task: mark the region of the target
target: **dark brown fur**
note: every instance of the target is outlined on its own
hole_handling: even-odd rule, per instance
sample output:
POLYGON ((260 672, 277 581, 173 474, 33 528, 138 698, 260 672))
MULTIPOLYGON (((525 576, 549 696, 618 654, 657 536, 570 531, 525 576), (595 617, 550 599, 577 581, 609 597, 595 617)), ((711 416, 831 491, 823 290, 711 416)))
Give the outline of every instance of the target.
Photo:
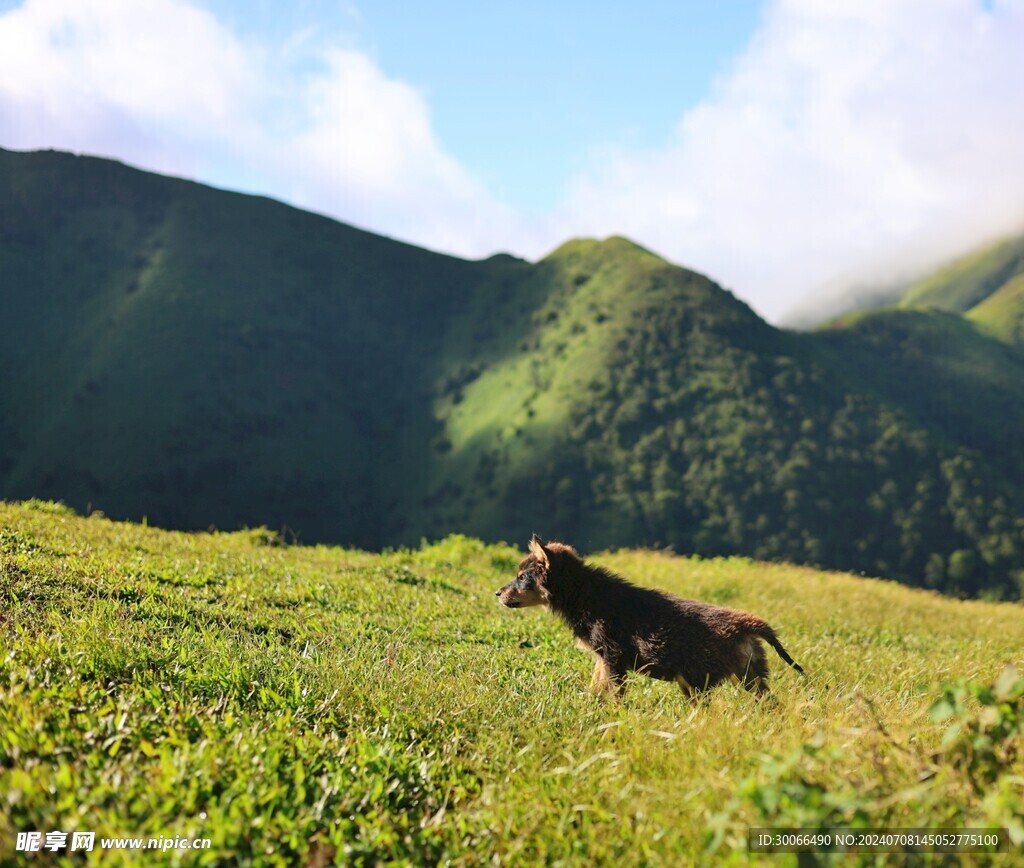
POLYGON ((557 542, 544 543, 535 535, 530 544, 530 552, 520 563, 516 579, 496 592, 504 605, 511 608, 546 605, 570 626, 580 646, 595 653, 592 688, 600 693, 623 694, 625 674, 633 670, 661 680, 677 682, 687 696, 702 692, 733 676, 757 695, 767 693, 768 666, 761 639, 772 645, 785 662, 802 672, 780 643, 771 625, 753 614, 686 599, 652 589, 637 587, 606 569, 585 564, 573 548, 557 542))

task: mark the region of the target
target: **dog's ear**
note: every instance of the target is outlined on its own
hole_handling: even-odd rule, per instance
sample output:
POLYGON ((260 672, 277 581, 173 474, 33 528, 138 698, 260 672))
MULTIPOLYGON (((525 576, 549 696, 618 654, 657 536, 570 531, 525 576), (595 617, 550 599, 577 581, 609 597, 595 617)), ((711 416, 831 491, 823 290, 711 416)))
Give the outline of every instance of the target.
POLYGON ((533 533, 529 546, 529 551, 541 564, 545 569, 549 568, 550 564, 547 550, 544 548, 544 544, 540 537, 533 533))

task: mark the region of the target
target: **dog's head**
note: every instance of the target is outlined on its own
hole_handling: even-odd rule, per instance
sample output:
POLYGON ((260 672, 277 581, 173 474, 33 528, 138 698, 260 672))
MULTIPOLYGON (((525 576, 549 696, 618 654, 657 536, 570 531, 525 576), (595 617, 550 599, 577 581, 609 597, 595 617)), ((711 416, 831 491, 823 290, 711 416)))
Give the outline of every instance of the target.
POLYGON ((550 588, 552 581, 557 581, 561 561, 568 555, 579 558, 571 547, 558 543, 545 543, 534 533, 529 545, 529 552, 519 564, 516 579, 495 592, 504 606, 511 608, 517 608, 548 604, 550 597, 550 588))

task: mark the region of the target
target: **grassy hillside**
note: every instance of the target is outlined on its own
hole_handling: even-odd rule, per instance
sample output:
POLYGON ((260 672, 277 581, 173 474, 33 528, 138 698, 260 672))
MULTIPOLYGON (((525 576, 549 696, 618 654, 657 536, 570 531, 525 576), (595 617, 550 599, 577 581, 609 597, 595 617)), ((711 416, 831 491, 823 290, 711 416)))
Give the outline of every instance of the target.
POLYGON ((463 533, 493 541, 526 538, 533 530, 592 549, 643 545, 709 556, 737 554, 880 574, 958 594, 1018 597, 1024 584, 1024 474, 1019 451, 1021 360, 989 338, 966 339, 954 361, 931 327, 904 341, 904 329, 857 329, 806 336, 776 330, 707 278, 674 265, 622 238, 571 241, 535 264, 502 255, 475 263, 431 253, 266 200, 145 173, 108 161, 61 154, 0 152, 0 317, 8 327, 0 347, 0 393, 0 497, 61 499, 79 509, 186 529, 287 528, 301 539, 382 548, 463 533))
POLYGON ((212 838, 209 859, 277 864, 375 861, 488 863, 492 861, 678 864, 743 859, 748 826, 1008 826, 1024 842, 1023 766, 1024 678, 1003 668, 1020 657, 1024 628, 1019 605, 956 601, 884 582, 739 559, 703 560, 632 551, 597 556, 640 583, 760 613, 775 625, 808 679, 772 660, 775 703, 762 703, 730 684, 694 706, 668 685, 634 677, 621 704, 601 704, 586 693, 590 665, 564 628, 546 613, 502 610, 492 592, 513 573, 518 552, 454 536, 430 547, 378 555, 327 547, 284 547, 266 530, 187 535, 75 515, 62 506, 0 503, 0 793, 0 862, 11 860, 17 831, 93 831, 97 837, 149 836, 212 838))
POLYGON ((903 308, 935 308, 964 314, 983 302, 1016 277, 1024 273, 1024 236, 998 242, 959 259, 910 286, 899 303, 903 308))
POLYGON ((908 310, 938 310, 964 315, 986 333, 1011 344, 1022 344, 1024 338, 1024 235, 995 242, 956 259, 912 283, 855 292, 824 306, 831 312, 824 314, 809 308, 795 317, 799 327, 836 328, 852 324, 867 312, 893 308, 908 310))
POLYGON ((985 331, 1007 342, 1024 346, 1024 273, 1020 273, 1002 285, 984 300, 969 310, 966 315, 968 319, 976 323, 985 331))
POLYGON ((912 309, 939 309, 962 314, 984 332, 1010 344, 1024 345, 1024 235, 996 243, 960 259, 911 286, 900 301, 900 307, 912 309))

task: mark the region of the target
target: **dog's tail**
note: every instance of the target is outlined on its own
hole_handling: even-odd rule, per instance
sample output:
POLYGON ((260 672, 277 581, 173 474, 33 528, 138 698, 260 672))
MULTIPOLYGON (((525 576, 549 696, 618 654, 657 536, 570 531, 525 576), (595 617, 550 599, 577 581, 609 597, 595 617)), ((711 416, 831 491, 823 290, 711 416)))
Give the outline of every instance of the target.
POLYGON ((804 673, 803 668, 795 662, 780 642, 773 628, 765 622, 762 622, 753 632, 766 641, 775 649, 781 658, 798 672, 804 673))

